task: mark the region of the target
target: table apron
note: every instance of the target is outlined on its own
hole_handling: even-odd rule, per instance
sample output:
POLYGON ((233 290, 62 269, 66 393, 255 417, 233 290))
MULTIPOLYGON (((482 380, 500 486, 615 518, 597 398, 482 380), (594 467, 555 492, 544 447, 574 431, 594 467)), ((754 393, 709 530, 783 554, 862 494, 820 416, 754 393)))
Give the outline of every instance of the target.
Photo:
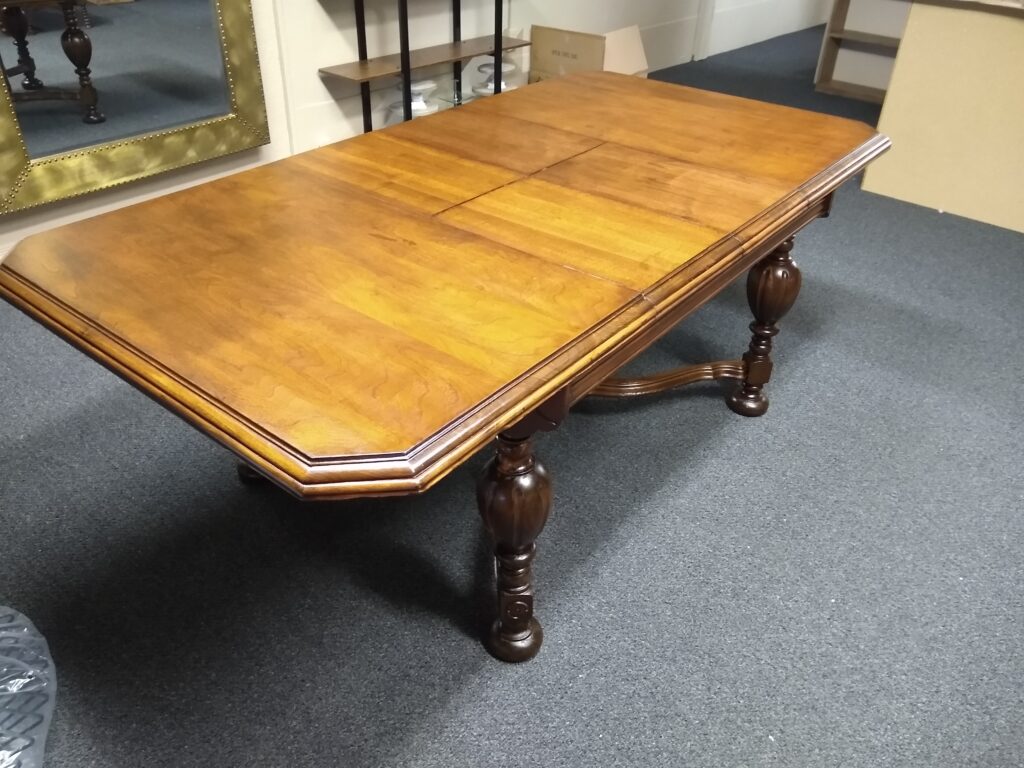
POLYGON ((638 356, 693 312, 719 293, 787 239, 792 237, 815 219, 828 216, 831 208, 832 193, 811 205, 782 227, 765 237, 758 238, 752 248, 743 243, 744 253, 718 272, 696 290, 691 292, 658 316, 655 320, 626 342, 595 361, 583 371, 566 387, 568 403, 574 403, 584 398, 594 389, 625 365, 638 356))

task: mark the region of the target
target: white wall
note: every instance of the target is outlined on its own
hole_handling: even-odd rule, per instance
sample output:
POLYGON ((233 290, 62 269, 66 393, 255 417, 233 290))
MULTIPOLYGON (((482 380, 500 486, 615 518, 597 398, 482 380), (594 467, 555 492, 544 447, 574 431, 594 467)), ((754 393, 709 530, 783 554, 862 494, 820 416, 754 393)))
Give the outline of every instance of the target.
POLYGON ((651 71, 692 60, 700 0, 630 0, 626 2, 609 0, 514 0, 511 15, 515 25, 528 28, 532 23, 600 34, 631 25, 640 26, 651 71))
MULTIPOLYGON (((361 130, 360 104, 357 88, 325 84, 317 69, 357 58, 352 0, 252 0, 272 141, 267 147, 170 173, 137 184, 0 218, 0 257, 19 240, 30 233, 103 212, 354 135, 361 130)), ((506 28, 527 33, 533 23, 593 32, 605 32, 635 23, 641 26, 651 70, 692 59, 699 7, 705 0, 505 0, 506 28)), ((818 23, 829 0, 718 0, 710 37, 713 53, 818 23)), ((412 46, 442 43, 450 39, 450 0, 417 0, 410 4, 412 46)), ((396 19, 394 0, 366 0, 370 55, 394 52, 396 19)), ((493 6, 490 0, 464 0, 463 31, 466 37, 493 33, 493 6)), ((379 108, 395 97, 391 83, 382 83, 374 97, 379 108)))
MULTIPOLYGON (((322 0, 299 3, 295 0, 274 0, 278 13, 278 33, 282 57, 280 63, 285 81, 287 110, 290 120, 292 151, 299 152, 355 135, 362 130, 361 103, 356 85, 323 80, 317 72, 322 68, 358 59, 353 5, 352 0, 322 0)), ((451 39, 450 0, 418 0, 410 3, 410 42, 413 48, 447 42, 451 39)), ((370 57, 396 52, 397 47, 397 4, 392 0, 366 0, 368 47, 370 57)), ((463 4, 463 35, 468 38, 493 33, 493 14, 491 3, 484 0, 466 0, 463 4)), ((374 82, 375 124, 381 124, 386 103, 398 99, 394 81, 374 82)))
POLYGON ((731 50, 826 22, 832 7, 832 0, 716 0, 707 53, 711 55, 731 50))
MULTIPOLYGON (((295 0, 278 0, 279 34, 287 89, 288 111, 292 119, 292 147, 298 152, 345 138, 361 131, 361 104, 356 87, 325 82, 316 74, 320 68, 357 59, 352 0, 321 0, 297 12, 295 0)), ((542 0, 505 0, 504 13, 507 28, 528 37, 530 25, 539 24, 602 34, 632 24, 640 25, 652 70, 691 60, 700 0, 542 0)), ((410 34, 412 47, 445 43, 450 39, 450 0, 420 0, 410 4, 410 34)), ((371 0, 367 4, 368 42, 371 56, 395 51, 395 3, 387 0, 371 0)), ((488 0, 463 0, 463 35, 468 38, 493 33, 493 3, 488 0)), ((396 98, 393 82, 375 84, 375 122, 380 123, 386 103, 396 98)), ((451 79, 441 71, 434 78, 447 86, 451 79)), ((521 65, 526 66, 525 56, 520 54, 521 65)))

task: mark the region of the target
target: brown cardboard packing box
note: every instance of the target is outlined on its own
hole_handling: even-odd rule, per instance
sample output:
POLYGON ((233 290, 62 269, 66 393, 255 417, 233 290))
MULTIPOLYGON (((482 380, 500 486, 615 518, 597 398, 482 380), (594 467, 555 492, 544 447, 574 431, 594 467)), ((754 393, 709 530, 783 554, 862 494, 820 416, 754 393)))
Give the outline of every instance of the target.
POLYGON ((575 72, 601 70, 646 77, 649 69, 638 26, 628 27, 602 35, 591 34, 534 25, 531 32, 531 58, 529 82, 534 82, 575 72))

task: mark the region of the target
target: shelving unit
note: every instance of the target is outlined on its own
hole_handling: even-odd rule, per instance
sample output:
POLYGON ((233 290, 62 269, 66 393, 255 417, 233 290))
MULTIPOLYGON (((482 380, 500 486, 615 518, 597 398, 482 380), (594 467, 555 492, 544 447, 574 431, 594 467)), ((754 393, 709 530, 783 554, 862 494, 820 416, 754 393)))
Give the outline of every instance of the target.
MULTIPOLYGON (((886 89, 867 82, 857 82, 851 76, 836 77, 837 65, 842 55, 852 54, 859 56, 866 70, 889 72, 900 44, 901 37, 856 29, 856 17, 874 19, 876 23, 886 23, 891 26, 902 26, 909 4, 903 0, 835 0, 823 43, 815 82, 817 91, 878 103, 883 103, 886 89), (888 11, 879 12, 874 6, 884 8, 890 6, 888 11)), ((871 79, 865 71, 865 79, 871 79)))
MULTIPOLYGON (((373 131, 370 83, 375 80, 398 75, 402 78, 404 120, 412 119, 411 73, 416 69, 451 63, 453 68, 455 103, 460 104, 462 91, 462 70, 465 62, 475 57, 489 55, 494 56, 496 73, 501 71, 502 52, 528 46, 530 41, 503 35, 503 0, 494 0, 494 35, 463 40, 461 25, 461 0, 452 0, 452 42, 418 49, 410 50, 409 33, 408 0, 398 0, 399 32, 399 52, 372 58, 368 56, 366 31, 365 0, 354 0, 359 60, 319 69, 324 78, 334 78, 359 84, 361 92, 364 132, 373 131)), ((501 77, 496 77, 495 94, 501 91, 501 77)))

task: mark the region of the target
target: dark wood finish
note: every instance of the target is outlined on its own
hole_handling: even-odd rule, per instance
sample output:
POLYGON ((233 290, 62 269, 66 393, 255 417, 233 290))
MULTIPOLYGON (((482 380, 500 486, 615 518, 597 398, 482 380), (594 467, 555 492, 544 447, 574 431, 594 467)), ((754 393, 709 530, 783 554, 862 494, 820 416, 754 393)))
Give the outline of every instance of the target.
POLYGON ((794 243, 791 236, 749 271, 747 282, 747 298, 756 320, 749 325, 753 335, 748 350, 744 355, 744 377, 738 389, 727 398, 727 403, 734 412, 746 416, 760 416, 766 412, 769 402, 762 389, 770 380, 773 367, 771 358, 772 340, 779 332, 777 324, 794 304, 801 286, 801 273, 790 255, 794 243))
POLYGON ((531 438, 517 438, 504 433, 498 436, 496 455, 487 465, 478 483, 477 494, 479 510, 487 529, 494 541, 497 577, 498 615, 484 639, 485 644, 490 653, 503 661, 523 662, 537 655, 543 640, 543 629, 534 615, 534 591, 532 581, 532 565, 536 551, 535 542, 546 524, 551 504, 551 486, 546 470, 533 455, 531 438))
MULTIPOLYGON (((410 54, 410 69, 415 69, 467 60, 478 56, 489 55, 494 52, 494 39, 491 35, 412 50, 410 54)), ((321 68, 319 72, 325 76, 361 83, 398 75, 402 72, 400 53, 321 68)), ((527 46, 531 43, 526 40, 505 36, 502 40, 502 50, 510 50, 527 46)))
POLYGON ((44 88, 44 83, 35 76, 36 70, 36 65, 30 54, 27 41, 28 29, 27 16, 23 8, 16 6, 4 6, 2 11, 5 28, 14 40, 18 56, 18 67, 6 70, 6 75, 23 74, 21 87, 28 91, 38 90, 44 88))
POLYGON ((660 393, 697 382, 713 380, 742 380, 745 372, 744 361, 722 361, 710 363, 691 365, 655 375, 628 379, 620 378, 612 378, 605 381, 591 391, 590 396, 609 397, 634 397, 660 393))
MULTIPOLYGON (((773 327, 795 298, 799 275, 788 256, 791 235, 829 210, 833 191, 888 148, 888 139, 852 121, 609 73, 588 73, 544 82, 27 238, 0 267, 0 295, 235 452, 248 468, 307 499, 330 499, 423 492, 496 436, 499 449, 479 485, 480 514, 494 537, 498 563, 499 619, 486 642, 499 658, 521 661, 538 651, 542 633, 533 616, 532 558, 550 506, 550 483, 531 451, 533 433, 557 427, 571 404, 600 388, 608 377, 749 268, 755 340, 744 360, 742 399, 757 401, 768 375, 773 327)), ((735 377, 740 364, 726 362, 680 372, 635 387, 659 387, 672 378, 735 377)))
POLYGON ((568 389, 563 389, 533 410, 531 413, 502 433, 508 440, 519 441, 528 439, 538 432, 552 431, 558 427, 567 415, 571 404, 568 389))
MULTIPOLYGON (((802 213, 800 217, 780 222, 757 241, 742 259, 723 259, 718 269, 705 280, 700 290, 685 297, 642 329, 633 340, 597 361, 579 374, 570 387, 570 402, 574 403, 587 396, 638 354, 635 349, 646 349, 709 299, 744 273, 750 265, 771 251, 782 239, 780 232, 797 232, 821 214, 823 204, 802 213)), ((705 260, 722 255, 711 252, 683 271, 682 275, 688 274, 692 275, 707 267, 705 260)))
POLYGON ((534 593, 532 581, 532 565, 536 551, 536 540, 544 528, 551 506, 551 485, 546 471, 533 454, 532 440, 535 433, 555 430, 567 415, 570 405, 568 390, 562 390, 496 438, 496 454, 485 468, 478 482, 477 493, 478 507, 486 527, 494 542, 497 580, 497 616, 484 638, 485 645, 494 657, 510 662, 526 661, 536 655, 543 641, 543 629, 534 615, 534 593))
POLYGON ((65 28, 61 38, 62 47, 68 59, 74 66, 80 83, 79 100, 84 112, 82 120, 88 124, 98 124, 104 122, 106 118, 97 110, 98 94, 92 83, 89 66, 92 55, 92 47, 90 37, 79 27, 74 1, 66 0, 60 3, 65 22, 65 28))

